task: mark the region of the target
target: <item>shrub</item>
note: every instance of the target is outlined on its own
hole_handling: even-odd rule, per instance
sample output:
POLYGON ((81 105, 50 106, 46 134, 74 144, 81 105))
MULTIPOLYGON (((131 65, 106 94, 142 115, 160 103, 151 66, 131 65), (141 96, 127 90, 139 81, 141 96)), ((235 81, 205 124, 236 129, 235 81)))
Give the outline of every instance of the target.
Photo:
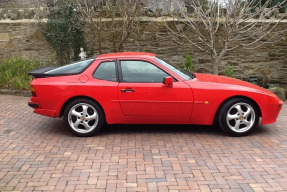
POLYGON ((223 74, 224 76, 231 77, 233 76, 233 66, 227 65, 229 66, 226 66, 224 71, 223 74))
POLYGON ((0 88, 3 89, 8 89, 25 90, 29 90, 32 77, 28 76, 28 72, 36 68, 38 68, 42 66, 40 62, 36 60, 30 60, 19 57, 12 57, 8 59, 6 59, 1 63, 0 64, 0 88))
POLYGON ((190 71, 194 71, 195 67, 194 69, 194 64, 193 64, 191 55, 186 55, 184 63, 184 69, 190 71))
POLYGON ((270 91, 277 95, 281 100, 285 100, 285 92, 284 88, 276 86, 273 87, 268 89, 270 91))

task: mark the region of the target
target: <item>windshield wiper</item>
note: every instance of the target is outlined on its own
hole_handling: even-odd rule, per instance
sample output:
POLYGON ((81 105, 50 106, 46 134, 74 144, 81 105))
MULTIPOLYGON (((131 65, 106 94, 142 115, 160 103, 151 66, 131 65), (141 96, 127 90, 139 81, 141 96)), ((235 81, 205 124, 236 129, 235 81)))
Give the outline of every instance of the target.
POLYGON ((193 75, 193 73, 189 71, 184 69, 180 69, 181 73, 182 72, 188 76, 192 79, 194 79, 196 77, 194 73, 193 75))

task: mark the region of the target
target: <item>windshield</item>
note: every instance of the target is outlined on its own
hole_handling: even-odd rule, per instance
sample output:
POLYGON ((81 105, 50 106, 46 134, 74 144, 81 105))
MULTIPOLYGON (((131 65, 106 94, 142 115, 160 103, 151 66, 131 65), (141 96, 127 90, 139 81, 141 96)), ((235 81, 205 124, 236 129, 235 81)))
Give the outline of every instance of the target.
POLYGON ((84 71, 94 60, 95 59, 88 59, 90 60, 86 60, 71 64, 60 67, 46 72, 44 73, 47 74, 52 75, 65 74, 69 75, 70 74, 78 74, 84 71))
POLYGON ((190 79, 194 78, 194 74, 191 73, 187 71, 185 71, 185 73, 184 73, 178 69, 177 69, 164 61, 156 57, 155 60, 161 64, 174 72, 178 75, 186 80, 190 80, 190 79), (186 72, 188 74, 185 74, 186 72))

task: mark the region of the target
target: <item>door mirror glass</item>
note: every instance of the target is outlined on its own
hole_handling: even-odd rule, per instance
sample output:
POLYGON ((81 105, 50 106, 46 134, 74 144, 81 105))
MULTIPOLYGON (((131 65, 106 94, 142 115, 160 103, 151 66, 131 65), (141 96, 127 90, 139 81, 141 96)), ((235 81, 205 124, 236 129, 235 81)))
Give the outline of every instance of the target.
POLYGON ((165 77, 163 83, 164 81, 164 87, 166 87, 171 88, 173 85, 173 77, 167 76, 169 77, 165 77))

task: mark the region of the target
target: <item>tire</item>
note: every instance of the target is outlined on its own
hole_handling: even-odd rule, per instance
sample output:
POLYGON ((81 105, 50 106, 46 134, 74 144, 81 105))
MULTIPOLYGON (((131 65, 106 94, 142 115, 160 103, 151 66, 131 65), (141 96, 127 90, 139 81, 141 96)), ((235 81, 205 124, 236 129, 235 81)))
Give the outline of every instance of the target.
POLYGON ((218 114, 218 123, 221 129, 226 133, 231 136, 239 137, 248 135, 251 132, 257 127, 259 120, 259 113, 256 105, 248 100, 243 98, 236 98, 230 100, 223 104, 218 114))
POLYGON ((91 100, 83 98, 81 99, 77 99, 68 104, 64 112, 64 119, 65 125, 69 128, 71 132, 77 136, 82 137, 87 137, 95 135, 103 127, 105 120, 104 113, 100 106, 96 103, 91 100))

